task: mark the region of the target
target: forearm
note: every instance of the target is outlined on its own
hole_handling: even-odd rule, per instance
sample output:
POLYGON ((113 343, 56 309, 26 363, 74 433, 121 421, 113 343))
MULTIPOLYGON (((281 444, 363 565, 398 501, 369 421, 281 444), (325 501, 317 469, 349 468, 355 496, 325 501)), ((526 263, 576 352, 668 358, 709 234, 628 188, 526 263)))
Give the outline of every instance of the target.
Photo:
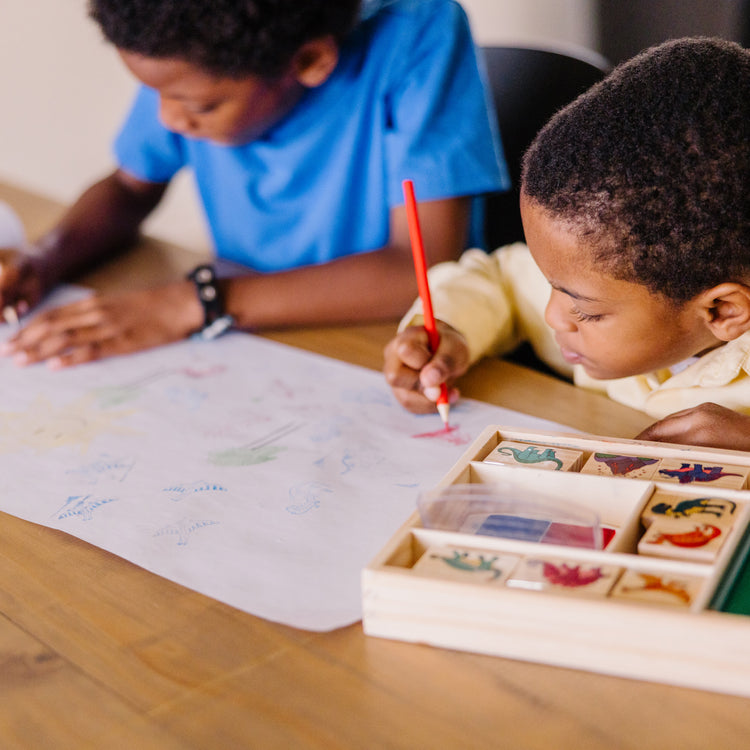
MULTIPOLYGON (((408 308, 417 293, 417 288, 405 209, 400 205, 392 210, 390 240, 387 246, 375 251, 353 255, 319 266, 312 266, 264 276, 250 276, 225 281, 222 287, 227 309, 240 328, 253 329, 396 319, 408 308)), ((465 243, 469 218, 469 200, 464 197, 421 203, 419 209, 428 264, 457 259, 465 243)))
POLYGON ((60 281, 70 279, 87 270, 100 261, 131 246, 137 238, 140 224, 155 206, 163 194, 165 186, 138 182, 116 172, 89 187, 69 209, 54 228, 35 242, 27 251, 32 255, 46 289, 50 288, 60 281))
MULTIPOLYGON (((251 274, 219 280, 218 287, 224 299, 224 310, 234 318, 237 327, 249 330, 398 318, 416 292, 416 283, 403 210, 395 209, 391 245, 376 251, 352 256, 323 265, 267 275, 251 274)), ((127 353, 180 340, 203 327, 205 316, 193 283, 185 279, 156 287, 124 290, 120 294, 95 295, 82 301, 41 313, 6 343, 3 353, 23 365, 47 360, 53 368, 68 367, 104 357, 127 353)), ((97 212, 94 221, 82 235, 81 217, 92 209, 91 196, 83 196, 65 220, 49 255, 60 264, 54 270, 61 276, 132 239, 143 216, 149 211, 152 201, 127 201, 125 207, 117 194, 119 186, 99 185, 93 197, 97 212)), ((426 237, 431 262, 457 257, 464 232, 466 211, 463 200, 426 204, 426 237)), ((158 198, 164 189, 145 184, 146 197, 158 198)))
POLYGON ((402 252, 387 248, 378 251, 347 257, 324 265, 307 267, 274 274, 237 277, 221 282, 226 310, 234 319, 238 327, 253 330, 311 325, 320 325, 393 319, 398 319, 417 292, 413 266, 409 257, 402 252))

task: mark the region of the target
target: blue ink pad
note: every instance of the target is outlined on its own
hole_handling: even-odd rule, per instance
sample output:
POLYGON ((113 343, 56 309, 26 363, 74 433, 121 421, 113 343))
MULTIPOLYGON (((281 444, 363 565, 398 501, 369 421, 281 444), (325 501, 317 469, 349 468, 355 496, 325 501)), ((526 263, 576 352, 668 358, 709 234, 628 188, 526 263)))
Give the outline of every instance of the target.
POLYGON ((602 530, 598 514, 589 507, 531 489, 526 486, 516 486, 509 482, 497 483, 454 484, 440 489, 424 492, 419 495, 417 504, 422 524, 425 528, 525 542, 540 543, 600 550, 604 548, 602 530))
POLYGON ((493 536, 524 541, 537 542, 543 538, 551 525, 550 521, 541 519, 525 518, 513 515, 493 514, 487 517, 475 533, 481 535, 493 536))

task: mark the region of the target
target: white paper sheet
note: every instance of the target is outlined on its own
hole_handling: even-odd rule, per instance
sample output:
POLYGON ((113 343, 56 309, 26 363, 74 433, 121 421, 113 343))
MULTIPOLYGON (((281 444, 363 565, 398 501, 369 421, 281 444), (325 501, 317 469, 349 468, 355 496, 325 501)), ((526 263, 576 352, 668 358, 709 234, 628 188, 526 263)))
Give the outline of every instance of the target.
POLYGON ((19 368, 0 358, 0 510, 72 534, 165 577, 255 615, 305 629, 330 630, 361 618, 360 571, 414 509, 418 490, 431 486, 449 469, 479 432, 490 423, 556 430, 559 425, 466 399, 450 411, 454 430, 446 434, 437 415, 414 416, 401 409, 380 374, 237 332, 211 342, 192 341, 56 372, 41 366, 19 368))

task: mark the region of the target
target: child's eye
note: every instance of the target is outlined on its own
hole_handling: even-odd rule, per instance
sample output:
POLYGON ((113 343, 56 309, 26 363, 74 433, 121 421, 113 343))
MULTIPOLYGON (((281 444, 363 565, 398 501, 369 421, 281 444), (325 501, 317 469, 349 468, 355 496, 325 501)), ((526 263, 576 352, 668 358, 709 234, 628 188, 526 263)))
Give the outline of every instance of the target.
POLYGON ((571 312, 576 319, 581 322, 591 322, 600 320, 604 316, 601 314, 588 314, 581 311, 574 307, 571 312))
POLYGON ((218 104, 213 102, 211 103, 202 104, 198 105, 193 105, 192 110, 193 114, 200 115, 207 114, 213 111, 217 108, 218 104))

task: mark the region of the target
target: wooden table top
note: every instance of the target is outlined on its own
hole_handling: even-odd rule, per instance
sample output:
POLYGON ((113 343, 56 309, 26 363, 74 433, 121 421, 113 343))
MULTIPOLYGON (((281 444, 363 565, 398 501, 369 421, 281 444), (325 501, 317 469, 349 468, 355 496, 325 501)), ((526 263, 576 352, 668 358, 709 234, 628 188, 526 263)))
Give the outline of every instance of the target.
MULTIPOLYGON (((750 700, 364 636, 360 623, 327 633, 311 633, 267 622, 182 587, 64 533, 0 514, 0 746, 9 748, 102 749, 273 748, 330 750, 532 748, 549 749, 744 748, 750 735, 750 700)), ((485 361, 463 380, 462 391, 469 396, 556 421, 596 434, 631 437, 650 421, 645 415, 509 362, 485 361)), ((267 335, 278 341, 379 370, 382 348, 395 329, 395 323, 276 332, 267 335)), ((160 241, 146 240, 133 252, 82 280, 100 290, 179 276, 197 262, 197 257, 160 241)), ((0 185, 0 199, 13 204, 33 238, 50 226, 61 212, 60 205, 8 185, 0 185)), ((708 644, 686 644, 685 648, 711 648, 708 644)))

